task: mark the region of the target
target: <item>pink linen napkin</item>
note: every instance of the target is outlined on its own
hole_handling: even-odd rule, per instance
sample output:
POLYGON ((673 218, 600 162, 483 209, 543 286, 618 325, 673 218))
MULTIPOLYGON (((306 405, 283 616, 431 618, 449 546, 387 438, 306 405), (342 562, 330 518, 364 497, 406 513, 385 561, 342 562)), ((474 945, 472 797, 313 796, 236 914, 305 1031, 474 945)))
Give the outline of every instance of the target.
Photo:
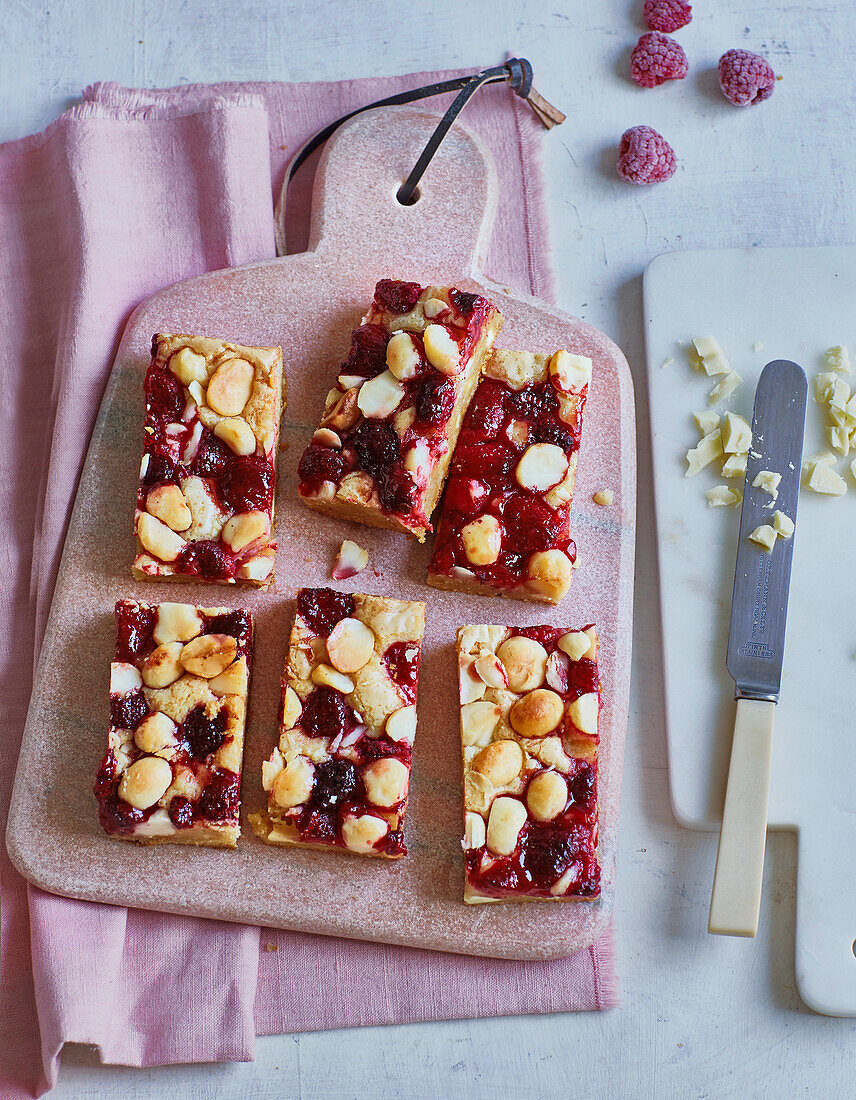
MULTIPOLYGON (((3 636, 12 639, 2 671, 8 717, 0 734, 7 764, 0 781, 0 820, 5 823, 12 776, 32 679, 31 654, 38 649, 66 523, 91 428, 121 328, 133 306, 160 287, 198 273, 274 255, 271 187, 277 195, 287 160, 312 133, 348 109, 430 79, 420 74, 402 78, 308 85, 224 85, 143 93, 103 84, 85 91, 85 104, 68 112, 41 135, 0 147, 0 326, 4 351, 0 377, 0 508, 7 519, 0 540, 7 579, 0 596, 3 636)), ((155 914, 58 898, 27 887, 12 868, 4 849, 0 854, 0 1095, 27 1095, 53 1085, 64 1041, 95 1043, 104 1062, 138 1065, 253 1058, 254 1035, 368 1024, 611 1007, 618 1003, 613 931, 592 948, 560 962, 530 964, 474 959, 155 914), (323 991, 309 999, 294 992, 305 988, 323 991)), ((489 275, 545 298, 552 295, 536 129, 527 112, 502 88, 488 90, 468 108, 467 123, 479 131, 497 155, 503 197, 487 267, 489 275)), ((304 240, 309 168, 290 203, 289 241, 292 251, 304 240)))

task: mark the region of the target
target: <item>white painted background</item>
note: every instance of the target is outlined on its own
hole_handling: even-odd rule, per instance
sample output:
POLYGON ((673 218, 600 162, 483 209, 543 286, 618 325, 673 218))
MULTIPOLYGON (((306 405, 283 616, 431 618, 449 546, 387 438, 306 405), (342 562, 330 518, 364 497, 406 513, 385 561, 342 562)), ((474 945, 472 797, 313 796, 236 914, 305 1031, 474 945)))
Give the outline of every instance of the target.
POLYGON ((560 304, 606 331, 625 349, 637 381, 640 469, 635 672, 625 774, 618 903, 624 1008, 614 1012, 391 1027, 259 1040, 255 1064, 139 1070, 98 1067, 96 1056, 79 1048, 66 1051, 57 1097, 150 1100, 163 1097, 290 1098, 486 1097, 591 1100, 654 1098, 846 1098, 854 1096, 853 1021, 818 1018, 800 1005, 793 978, 794 838, 784 833, 770 838, 761 928, 754 942, 712 938, 704 932, 716 838, 679 829, 670 813, 667 788, 646 398, 642 379, 641 273, 650 257, 669 248, 846 243, 856 240, 856 106, 853 72, 856 55, 852 0, 695 0, 695 21, 677 34, 691 59, 686 81, 645 92, 626 80, 627 55, 639 32, 642 0, 310 0, 304 3, 213 0, 2 0, 0 8, 0 141, 25 135, 52 120, 87 83, 105 79, 155 88, 184 82, 251 79, 312 80, 493 64, 512 52, 531 58, 538 88, 568 113, 568 123, 544 138, 560 304), (671 139, 681 164, 675 179, 655 189, 630 189, 613 176, 614 147, 624 128, 644 121, 671 139), (770 102, 739 112, 719 97, 714 70, 719 54, 738 45, 764 52, 783 78, 770 102))

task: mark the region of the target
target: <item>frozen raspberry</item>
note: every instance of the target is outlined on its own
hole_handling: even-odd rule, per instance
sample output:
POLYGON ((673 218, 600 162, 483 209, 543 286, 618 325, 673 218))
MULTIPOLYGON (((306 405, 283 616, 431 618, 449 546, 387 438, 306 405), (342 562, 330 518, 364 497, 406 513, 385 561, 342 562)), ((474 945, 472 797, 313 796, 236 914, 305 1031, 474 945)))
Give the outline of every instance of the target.
POLYGON ((672 147, 659 133, 647 126, 636 126, 625 131, 620 141, 617 168, 618 175, 628 183, 643 185, 664 181, 672 177, 676 169, 676 159, 672 147))
POLYGON ((643 13, 646 25, 652 30, 669 34, 689 24, 692 19, 692 12, 691 5, 684 0, 645 0, 643 13))
POLYGON ((686 76, 688 67, 686 54, 679 43, 667 35, 654 31, 642 35, 631 53, 630 65, 631 77, 640 87, 653 88, 671 80, 680 80, 686 76))
POLYGON ((758 55, 742 49, 733 49, 728 51, 719 59, 718 66, 719 83, 722 93, 729 102, 737 106, 745 106, 757 103, 770 97, 773 92, 776 78, 773 70, 766 60, 758 55))

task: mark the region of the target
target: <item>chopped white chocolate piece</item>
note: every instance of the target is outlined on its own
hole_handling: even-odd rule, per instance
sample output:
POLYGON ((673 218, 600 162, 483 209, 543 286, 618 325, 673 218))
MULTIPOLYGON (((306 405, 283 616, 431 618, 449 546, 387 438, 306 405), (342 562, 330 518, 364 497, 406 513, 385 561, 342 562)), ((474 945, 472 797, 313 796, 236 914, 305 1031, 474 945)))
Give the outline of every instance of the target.
POLYGON ((731 396, 741 384, 742 379, 736 372, 732 371, 725 375, 722 379, 711 391, 708 399, 711 406, 715 405, 731 396))
POLYGON ((332 572, 332 578, 338 580, 344 580, 357 575, 367 566, 369 559, 369 553, 357 544, 350 540, 344 540, 341 545, 332 572))
POLYGON ((847 485, 843 478, 828 464, 817 462, 810 469, 806 487, 816 493, 835 496, 843 496, 847 491, 847 485))
POLYGON ((719 426, 720 420, 719 414, 713 410, 705 410, 693 412, 693 418, 699 431, 700 438, 710 434, 719 426))
POLYGON ((717 429, 701 439, 698 445, 687 452, 686 457, 688 467, 684 477, 693 477, 722 454, 722 438, 721 429, 717 429))
POLYGON ((592 370, 592 361, 588 357, 559 350, 551 357, 549 365, 549 373, 555 380, 557 387, 567 392, 579 392, 591 382, 592 370))
POLYGON ((847 457, 850 450, 850 435, 846 427, 833 426, 828 429, 828 436, 832 449, 842 456, 847 457))
POLYGON ((692 341, 696 352, 706 373, 711 376, 716 375, 728 375, 731 371, 730 365, 717 339, 712 336, 697 338, 692 341))
POLYGON ((833 372, 827 371, 818 373, 813 380, 815 401, 820 404, 826 404, 831 396, 833 386, 838 376, 833 372))
POLYGON ((610 506, 614 501, 614 494, 612 490, 607 489, 603 490, 600 490, 594 493, 592 498, 595 503, 601 506, 610 506))
POLYGON ((752 442, 752 433, 750 424, 742 416, 730 412, 726 412, 722 429, 722 444, 724 453, 741 455, 747 454, 752 442))
POLYGON ((732 454, 724 462, 722 468, 722 476, 726 478, 745 478, 748 454, 732 454))
POLYGON ((760 525, 749 534, 748 538, 768 552, 772 551, 774 545, 777 537, 777 532, 771 525, 760 525))
POLYGON ((761 341, 755 341, 752 346, 752 350, 755 352, 758 352, 762 350, 764 345, 761 341))
POLYGON ((705 495, 708 502, 709 507, 730 506, 736 505, 742 501, 742 494, 737 490, 724 485, 718 485, 706 491, 705 495))
POLYGON ((774 502, 778 497, 778 487, 781 481, 782 474, 776 472, 764 470, 757 474, 752 484, 752 488, 759 488, 769 495, 774 502))
POLYGON ((793 520, 784 513, 777 509, 773 514, 773 527, 779 537, 787 539, 791 538, 794 533, 795 527, 793 520))
POLYGON ((825 360, 829 370, 847 374, 851 374, 851 366, 849 352, 847 346, 839 345, 827 349, 824 355, 825 360))

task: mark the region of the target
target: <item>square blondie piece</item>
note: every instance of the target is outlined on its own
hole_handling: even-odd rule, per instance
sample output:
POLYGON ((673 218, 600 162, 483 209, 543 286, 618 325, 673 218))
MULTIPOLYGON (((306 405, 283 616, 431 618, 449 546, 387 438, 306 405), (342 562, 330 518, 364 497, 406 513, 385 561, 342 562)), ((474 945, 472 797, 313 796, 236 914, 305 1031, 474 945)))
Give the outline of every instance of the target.
POLYGON ((497 595, 556 604, 568 593, 577 551, 568 529, 583 415, 591 373, 591 359, 561 350, 551 355, 494 349, 465 417, 453 460, 427 580, 434 587, 474 594, 497 595))
POLYGON ((419 283, 383 280, 377 284, 372 305, 352 335, 349 354, 340 367, 335 387, 329 391, 322 421, 300 461, 298 493, 310 507, 341 518, 406 532, 421 541, 431 528, 430 518, 439 498, 465 410, 475 390, 482 368, 503 321, 500 312, 484 297, 453 288, 423 287, 419 283))
POLYGON ((299 590, 284 679, 279 744, 262 768, 262 784, 268 795, 267 811, 250 817, 255 833, 270 844, 345 849, 357 854, 395 859, 406 855, 403 828, 416 724, 416 701, 425 604, 369 595, 340 593, 326 587, 299 590))
POLYGON ((599 894, 598 835, 598 724, 601 698, 598 665, 598 635, 594 625, 577 630, 544 626, 521 629, 495 625, 468 625, 458 631, 458 647, 464 787, 465 901, 470 904, 507 901, 591 899, 599 894))
POLYGON ((275 500, 275 460, 284 399, 282 353, 279 347, 250 347, 201 336, 160 334, 153 337, 151 362, 145 377, 145 452, 142 460, 135 521, 138 550, 132 570, 139 579, 204 580, 223 584, 246 583, 260 587, 273 583, 276 544, 272 536, 275 500))
POLYGON ((175 843, 235 848, 240 831, 239 794, 253 630, 249 613, 222 607, 199 608, 179 603, 150 604, 121 599, 115 606, 116 644, 110 684, 111 718, 107 749, 95 785, 101 825, 111 837, 148 844, 175 843))

